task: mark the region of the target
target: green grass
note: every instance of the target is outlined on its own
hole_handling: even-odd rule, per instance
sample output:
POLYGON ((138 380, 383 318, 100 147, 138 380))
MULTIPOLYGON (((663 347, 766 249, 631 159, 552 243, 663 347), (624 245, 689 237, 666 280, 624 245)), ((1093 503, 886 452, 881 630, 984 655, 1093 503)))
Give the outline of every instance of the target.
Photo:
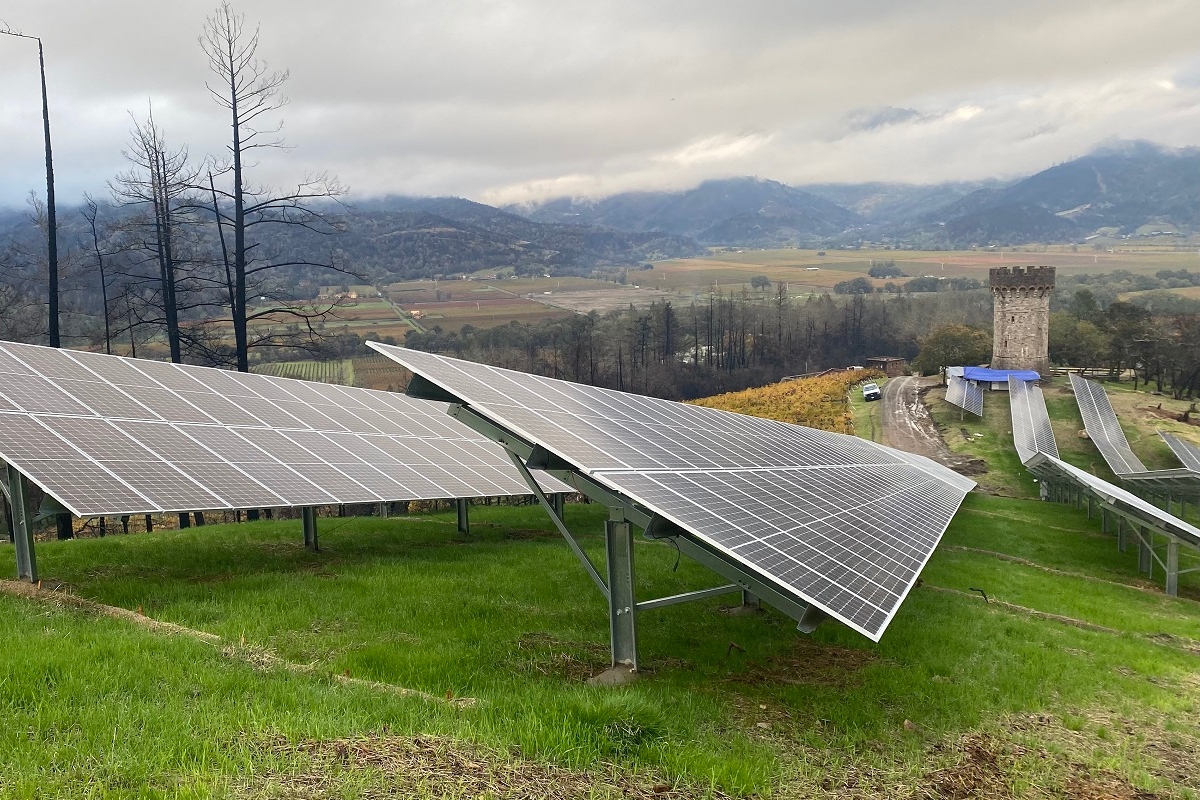
MULTIPOLYGON (((882 401, 867 402, 863 399, 861 385, 852 387, 848 394, 855 432, 858 437, 879 443, 883 443, 883 431, 881 415, 882 401)), ((882 378, 875 381, 882 390, 888 379, 882 378)))
POLYGON ((984 392, 984 418, 979 418, 945 401, 945 387, 937 386, 925 393, 924 401, 933 420, 940 430, 947 445, 953 452, 966 454, 981 460, 987 465, 987 473, 971 476, 986 492, 1009 497, 1034 498, 1038 495, 1037 486, 1023 468, 1013 445, 1010 409, 1007 392, 984 392))
MULTIPOLYGON (((310 771, 313 756, 278 744, 360 737, 434 735, 480 746, 502 762, 522 758, 593 774, 600 794, 613 771, 642 786, 663 779, 694 790, 823 797, 822 781, 842 781, 864 770, 908 787, 954 756, 953 743, 975 730, 1009 737, 1008 715, 1051 714, 1081 728, 1085 748, 1068 751, 1048 741, 1049 761, 1013 766, 1013 785, 1063 785, 1070 761, 1107 769, 1144 788, 1180 785, 1137 748, 1106 754, 1088 714, 1100 707, 1129 719, 1166 720, 1189 743, 1196 708, 1195 655, 1145 636, 1160 633, 1200 640, 1200 604, 1080 577, 1059 575, 964 548, 994 551, 1118 584, 1141 585, 1134 553, 1122 554, 1082 513, 1062 506, 971 494, 911 596, 878 646, 832 622, 806 638, 775 611, 750 617, 719 613, 720 599, 641 613, 638 620, 644 676, 621 690, 587 687, 581 677, 607 666, 607 623, 603 600, 537 508, 473 508, 474 536, 463 541, 448 515, 388 519, 321 519, 323 553, 304 551, 297 521, 264 522, 38 545, 43 578, 89 598, 218 635, 234 650, 265 648, 293 662, 314 665, 312 674, 254 668, 208 644, 30 600, 0 597, 0 635, 7 644, 0 688, 0 796, 199 797, 254 794, 268 777, 310 771), (1105 634, 1034 617, 933 588, 984 589, 993 598, 1119 630, 1105 634), (439 695, 478 699, 469 709, 336 682, 329 675, 347 674, 439 695)), ((639 596, 650 597, 714 584, 712 576, 663 545, 637 545, 639 596)), ((569 505, 568 519, 595 560, 601 559, 602 508, 569 505)), ((361 796, 364 770, 347 767, 326 775, 326 796, 361 796)))

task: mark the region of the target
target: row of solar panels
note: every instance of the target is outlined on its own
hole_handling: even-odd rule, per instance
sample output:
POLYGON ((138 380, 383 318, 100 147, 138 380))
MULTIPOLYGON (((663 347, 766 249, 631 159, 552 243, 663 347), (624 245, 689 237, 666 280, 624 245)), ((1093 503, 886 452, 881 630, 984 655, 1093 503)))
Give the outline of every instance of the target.
POLYGON ((1160 434, 1182 462, 1182 468, 1163 470, 1149 470, 1133 452, 1104 388, 1099 384, 1072 373, 1070 377, 1073 391, 1089 437, 1095 444, 1112 471, 1123 481, 1145 488, 1189 494, 1200 493, 1200 466, 1189 456, 1195 447, 1168 434, 1160 434))
MULTIPOLYGON (((393 394, 251 374, 0 342, 0 458, 15 467, 76 516, 85 516, 517 495, 531 493, 502 448, 446 417, 444 405, 393 394)), ((569 487, 543 475, 548 492, 569 492, 569 487)))
POLYGON ((1059 456, 1049 417, 1040 388, 1032 383, 1009 377, 1009 385, 1014 441, 1022 462, 1032 473, 1045 480, 1066 481, 1090 493, 1101 500, 1194 547, 1200 547, 1200 529, 1128 491, 1063 461, 1059 456))
POLYGON ((740 564, 749 573, 789 597, 818 608, 877 641, 918 576, 973 482, 934 462, 853 437, 700 407, 565 382, 405 349, 372 343, 373 348, 392 358, 512 437, 537 447, 650 514, 674 524, 702 548, 740 564))
MULTIPOLYGON (((368 390, 0 342, 0 457, 79 516, 480 496, 529 493, 502 447, 446 416, 447 405, 368 390)), ((973 483, 929 460, 851 437, 715 410, 563 382, 376 344, 380 350, 444 389, 448 398, 488 416, 498 425, 557 456, 575 473, 588 477, 691 537, 695 543, 796 602, 820 609, 878 641, 973 483)), ((538 480, 551 492, 571 489, 543 472, 538 480)))

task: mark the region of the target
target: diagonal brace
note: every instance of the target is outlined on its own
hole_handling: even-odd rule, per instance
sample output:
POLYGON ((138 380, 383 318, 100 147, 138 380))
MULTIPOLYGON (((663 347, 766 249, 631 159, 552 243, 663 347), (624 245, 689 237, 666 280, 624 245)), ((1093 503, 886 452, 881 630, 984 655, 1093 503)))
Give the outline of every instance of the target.
POLYGON ((585 552, 570 532, 562 519, 555 510, 552 503, 547 497, 522 460, 512 450, 507 450, 509 457, 531 491, 536 497, 588 573, 606 599, 610 598, 609 588, 585 552))

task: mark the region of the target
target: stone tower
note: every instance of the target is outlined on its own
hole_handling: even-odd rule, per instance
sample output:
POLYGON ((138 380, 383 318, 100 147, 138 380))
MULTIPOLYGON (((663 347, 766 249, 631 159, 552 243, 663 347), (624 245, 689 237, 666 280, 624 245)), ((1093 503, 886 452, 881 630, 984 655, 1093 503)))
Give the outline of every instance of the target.
POLYGON ((1055 266, 1031 267, 995 268, 990 270, 990 284, 994 299, 994 339, 991 366, 996 369, 1032 369, 1045 376, 1049 370, 1048 347, 1049 311, 1050 296, 1055 283, 1055 266))

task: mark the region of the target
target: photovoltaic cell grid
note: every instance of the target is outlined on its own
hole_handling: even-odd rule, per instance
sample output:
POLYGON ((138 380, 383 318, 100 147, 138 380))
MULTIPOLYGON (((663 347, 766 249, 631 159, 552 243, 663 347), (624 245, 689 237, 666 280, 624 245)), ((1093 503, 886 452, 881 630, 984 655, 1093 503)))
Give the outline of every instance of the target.
POLYGON ((750 573, 805 604, 811 603, 877 641, 923 567, 973 482, 931 461, 850 437, 722 411, 570 383, 370 342, 372 347, 432 382, 495 423, 561 457, 597 481, 692 534, 695 541, 740 563, 750 573))
POLYGON ((1035 453, 1041 453, 1058 458, 1059 454, 1042 392, 1039 386, 1010 376, 1008 380, 1014 440, 1022 463, 1028 462, 1035 453))
POLYGON ((978 382, 967 380, 958 374, 948 373, 947 382, 946 401, 976 416, 983 417, 983 392, 978 382))
MULTIPOLYGON (((445 415, 446 405, 393 394, 251 374, 0 342, 0 456, 78 516, 356 503, 530 494, 501 448, 445 415)), ((569 487, 547 476, 538 476, 549 492, 569 491, 569 487)))
POLYGON ((1170 434, 1160 431, 1159 435, 1167 444, 1176 456, 1183 464, 1185 468, 1200 473, 1200 447, 1170 434))
POLYGON ((1072 372, 1070 379, 1088 436, 1094 443, 1113 472, 1118 476, 1147 472, 1147 469, 1132 451, 1103 387, 1072 372))

